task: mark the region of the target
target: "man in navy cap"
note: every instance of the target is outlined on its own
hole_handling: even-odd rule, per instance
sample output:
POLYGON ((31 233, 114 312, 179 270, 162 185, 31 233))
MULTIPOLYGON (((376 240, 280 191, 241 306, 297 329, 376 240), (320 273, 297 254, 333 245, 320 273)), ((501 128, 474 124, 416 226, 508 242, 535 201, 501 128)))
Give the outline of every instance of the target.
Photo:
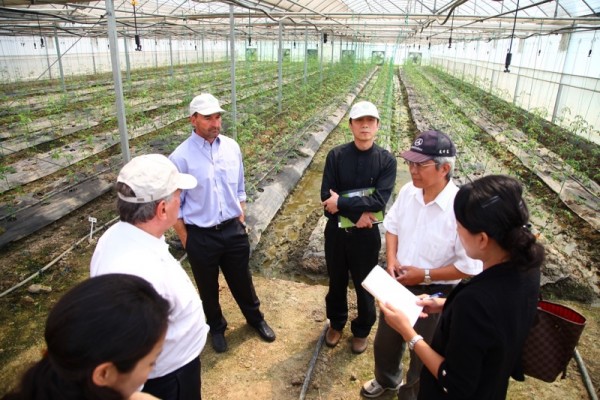
MULTIPOLYGON (((416 295, 441 293, 445 295, 463 278, 481 272, 482 264, 468 257, 457 235, 453 204, 458 188, 451 180, 456 157, 456 148, 448 135, 438 131, 427 131, 420 134, 414 141, 410 149, 401 154, 409 168, 412 180, 401 188, 396 200, 383 221, 386 233, 387 272, 416 295)), ((416 400, 419 389, 419 380, 422 364, 419 358, 412 351, 412 346, 419 340, 430 341, 440 314, 431 314, 426 318, 419 318, 414 327, 419 334, 408 343, 411 351, 410 363, 404 384, 402 384, 402 357, 407 345, 401 336, 386 323, 381 314, 374 343, 375 378, 365 383, 360 393, 365 397, 372 398, 380 396, 387 390, 398 391, 399 400, 416 400)))

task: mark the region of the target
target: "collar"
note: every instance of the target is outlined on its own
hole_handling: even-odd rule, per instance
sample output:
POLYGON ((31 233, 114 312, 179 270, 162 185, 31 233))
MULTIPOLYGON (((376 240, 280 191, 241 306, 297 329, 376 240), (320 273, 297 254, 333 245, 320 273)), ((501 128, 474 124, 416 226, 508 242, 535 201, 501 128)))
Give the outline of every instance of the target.
POLYGON ((128 235, 138 241, 142 242, 147 242, 151 246, 163 246, 166 244, 164 235, 158 238, 142 229, 138 227, 127 222, 120 221, 120 223, 128 235))
MULTIPOLYGON (((447 211, 449 208, 453 207, 454 199, 458 188, 451 179, 445 186, 444 188, 436 197, 430 204, 437 204, 443 211, 447 211)), ((423 190, 416 188, 413 184, 413 188, 415 189, 415 196, 421 204, 425 205, 424 200, 423 194, 423 190)))
MULTIPOLYGON (((205 147, 205 146, 209 148, 211 147, 211 143, 199 135, 192 129, 191 136, 191 140, 195 143, 199 145, 201 147, 205 147)), ((213 143, 218 143, 216 144, 220 145, 221 137, 220 138, 221 135, 219 134, 213 143)))
POLYGON ((362 154, 366 154, 372 152, 375 147, 375 141, 369 149, 365 150, 362 150, 357 147, 355 142, 353 140, 351 143, 352 148, 358 153, 362 154))

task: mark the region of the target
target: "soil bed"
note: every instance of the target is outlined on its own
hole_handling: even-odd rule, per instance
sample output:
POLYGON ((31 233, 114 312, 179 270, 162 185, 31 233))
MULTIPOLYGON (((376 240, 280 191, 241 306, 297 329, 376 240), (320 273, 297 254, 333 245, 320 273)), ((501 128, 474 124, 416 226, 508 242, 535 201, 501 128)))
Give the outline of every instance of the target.
MULTIPOLYGON (((289 196, 270 226, 262 232, 261 244, 253 253, 251 262, 256 286, 266 318, 279 336, 274 343, 265 343, 246 325, 225 284, 222 290, 222 305, 230 326, 226 334, 230 349, 226 354, 216 354, 208 343, 202 354, 203 398, 208 399, 298 399, 310 361, 325 325, 324 298, 327 290, 324 275, 313 271, 310 275, 301 269, 303 251, 322 212, 312 202, 318 202, 318 191, 312 186, 303 184, 308 174, 297 185, 297 190, 289 196), (289 228, 283 235, 271 229, 282 222, 289 228)), ((43 348, 43 327, 48 310, 65 290, 88 276, 89 261, 97 239, 102 232, 97 232, 90 243, 86 240, 41 276, 30 282, 51 286, 52 292, 43 294, 31 294, 22 288, 0 298, 0 396, 13 386, 18 375, 29 363, 38 359, 43 348)), ((70 215, 50 225, 32 236, 8 245, 0 251, 0 286, 4 289, 38 270, 90 231, 89 215, 108 222, 115 217, 113 192, 109 192, 70 215)), ((306 399, 359 399, 360 386, 372 376, 373 363, 372 344, 363 355, 353 355, 348 347, 349 329, 345 329, 341 343, 334 350, 324 347, 320 350, 311 383, 308 388, 306 399)), ((511 382, 508 399, 575 399, 588 397, 575 363, 571 361, 566 379, 549 384, 529 378, 523 383, 511 382)), ((600 348, 596 344, 600 329, 600 305, 597 300, 592 305, 562 300, 589 318, 578 348, 585 362, 597 392, 600 387, 600 348)), ((343 133, 333 133, 313 161, 316 166, 322 161, 328 146, 349 140, 343 133)), ((278 180, 290 177, 274 170, 269 176, 270 184, 287 184, 278 180)), ((350 295, 351 319, 354 312, 354 296, 350 295)), ((386 394, 382 399, 395 399, 394 394, 386 394)), ((285 165, 295 162, 295 158, 286 158, 285 165)), ((167 236, 169 242, 175 238, 170 231, 167 236)), ((176 257, 184 256, 180 251, 173 250, 176 257)), ((189 265, 184 260, 183 264, 189 273, 189 265)))

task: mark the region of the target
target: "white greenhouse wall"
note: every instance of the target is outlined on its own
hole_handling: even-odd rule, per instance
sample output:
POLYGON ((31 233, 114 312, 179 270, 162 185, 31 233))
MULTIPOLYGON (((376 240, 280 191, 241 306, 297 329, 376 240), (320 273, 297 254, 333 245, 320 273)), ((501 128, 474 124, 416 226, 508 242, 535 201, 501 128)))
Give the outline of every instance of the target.
POLYGON ((456 43, 449 49, 447 44, 434 46, 423 52, 423 63, 438 67, 452 75, 475 85, 515 105, 536 113, 575 132, 588 139, 600 144, 600 41, 595 40, 593 32, 532 37, 527 39, 514 39, 512 47, 512 58, 509 73, 505 72, 505 58, 510 46, 510 38, 488 42, 477 41, 456 43))

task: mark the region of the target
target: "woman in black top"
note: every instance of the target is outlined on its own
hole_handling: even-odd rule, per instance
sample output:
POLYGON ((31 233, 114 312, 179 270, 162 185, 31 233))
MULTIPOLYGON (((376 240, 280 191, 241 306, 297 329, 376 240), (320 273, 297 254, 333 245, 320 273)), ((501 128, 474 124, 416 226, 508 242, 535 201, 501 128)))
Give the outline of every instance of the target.
POLYGON ((483 271, 468 282, 459 284, 446 299, 424 299, 418 302, 424 306, 423 313, 442 312, 432 343, 428 346, 414 330, 403 313, 387 304, 380 304, 387 322, 402 335, 427 367, 422 370, 419 399, 505 399, 510 377, 523 381, 521 358, 522 348, 534 319, 539 290, 540 267, 544 257, 544 250, 529 229, 527 208, 522 198, 522 187, 515 179, 499 175, 485 177, 461 187, 455 198, 454 207, 460 239, 468 255, 483 262, 483 271))

